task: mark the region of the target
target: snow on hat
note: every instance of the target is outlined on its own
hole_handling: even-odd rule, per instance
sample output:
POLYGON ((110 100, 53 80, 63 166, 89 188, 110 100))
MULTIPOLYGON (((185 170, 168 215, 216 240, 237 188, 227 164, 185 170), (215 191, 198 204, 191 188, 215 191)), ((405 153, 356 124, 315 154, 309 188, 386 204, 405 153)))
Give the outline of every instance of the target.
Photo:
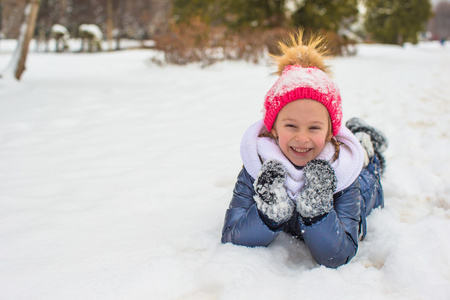
POLYGON ((291 36, 290 45, 281 43, 279 45, 282 55, 273 57, 278 66, 278 79, 266 95, 264 105, 265 109, 264 122, 268 131, 272 131, 271 130, 278 114, 285 105, 293 101, 301 99, 308 99, 315 100, 323 104, 327 109, 331 119, 333 136, 337 134, 340 128, 342 119, 342 107, 340 93, 337 86, 330 77, 331 73, 324 62, 327 57, 322 37, 313 37, 304 45, 302 41, 304 32, 300 31, 297 37, 291 36))

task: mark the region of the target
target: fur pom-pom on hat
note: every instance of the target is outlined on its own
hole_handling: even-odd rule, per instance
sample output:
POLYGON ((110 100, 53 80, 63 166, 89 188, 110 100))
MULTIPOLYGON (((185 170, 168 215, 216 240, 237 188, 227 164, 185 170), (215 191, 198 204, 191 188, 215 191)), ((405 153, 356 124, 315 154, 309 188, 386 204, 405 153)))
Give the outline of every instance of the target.
POLYGON ((333 136, 337 134, 340 128, 342 120, 342 107, 340 93, 338 88, 331 78, 331 72, 325 61, 329 56, 324 42, 324 38, 319 36, 313 36, 303 43, 303 30, 296 35, 292 35, 289 43, 279 43, 279 48, 282 54, 278 56, 272 56, 277 66, 277 70, 276 74, 280 76, 266 95, 264 104, 265 108, 264 122, 268 131, 272 131, 271 130, 278 114, 283 107, 290 102, 301 99, 308 99, 315 100, 323 104, 327 108, 332 122, 333 136))

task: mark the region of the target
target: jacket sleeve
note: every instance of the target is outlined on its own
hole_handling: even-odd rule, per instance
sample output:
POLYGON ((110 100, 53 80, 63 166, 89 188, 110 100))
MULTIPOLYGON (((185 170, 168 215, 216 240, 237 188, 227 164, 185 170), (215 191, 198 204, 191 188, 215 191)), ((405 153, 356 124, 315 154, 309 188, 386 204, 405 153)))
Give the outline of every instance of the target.
POLYGON ((334 207, 328 214, 328 215, 319 221, 308 226, 300 220, 300 225, 303 238, 312 255, 317 262, 327 267, 336 268, 350 261, 357 252, 358 242, 358 235, 360 216, 360 204, 361 198, 360 185, 358 178, 350 187, 334 195, 334 207))
POLYGON ((239 175, 233 191, 233 194, 231 202, 225 216, 224 226, 222 232, 222 243, 230 243, 247 246, 268 246, 279 234, 282 230, 273 231, 264 223, 260 216, 256 206, 256 203, 253 199, 253 195, 255 194, 253 186, 254 179, 247 172, 244 167, 239 175))

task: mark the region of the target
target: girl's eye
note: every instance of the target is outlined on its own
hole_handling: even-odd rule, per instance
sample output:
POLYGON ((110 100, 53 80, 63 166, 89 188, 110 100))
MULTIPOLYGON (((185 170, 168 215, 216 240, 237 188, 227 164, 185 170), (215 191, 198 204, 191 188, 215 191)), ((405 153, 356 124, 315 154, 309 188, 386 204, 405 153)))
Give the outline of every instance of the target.
POLYGON ((312 130, 319 130, 322 128, 318 126, 314 126, 309 128, 312 130))
POLYGON ((291 128, 295 128, 295 125, 291 124, 287 124, 284 126, 291 128))

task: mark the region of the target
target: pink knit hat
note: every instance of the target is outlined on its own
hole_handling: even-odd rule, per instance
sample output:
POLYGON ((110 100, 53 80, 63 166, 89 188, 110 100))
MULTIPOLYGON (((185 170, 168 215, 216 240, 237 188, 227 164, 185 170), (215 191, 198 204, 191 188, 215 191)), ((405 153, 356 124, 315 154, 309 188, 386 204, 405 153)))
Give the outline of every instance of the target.
MULTIPOLYGON (((323 65, 323 57, 320 51, 314 48, 319 44, 313 41, 312 45, 307 45, 297 44, 292 47, 281 47, 284 52, 283 56, 277 57, 278 67, 282 69, 281 75, 266 95, 264 104, 265 110, 264 122, 268 131, 272 131, 271 130, 278 114, 285 105, 293 101, 301 99, 308 99, 315 100, 323 104, 331 117, 333 136, 337 134, 341 126, 342 116, 342 107, 340 93, 338 87, 332 80, 323 70, 328 71, 326 66, 323 65)), ((301 42, 301 35, 299 41, 301 42)))

